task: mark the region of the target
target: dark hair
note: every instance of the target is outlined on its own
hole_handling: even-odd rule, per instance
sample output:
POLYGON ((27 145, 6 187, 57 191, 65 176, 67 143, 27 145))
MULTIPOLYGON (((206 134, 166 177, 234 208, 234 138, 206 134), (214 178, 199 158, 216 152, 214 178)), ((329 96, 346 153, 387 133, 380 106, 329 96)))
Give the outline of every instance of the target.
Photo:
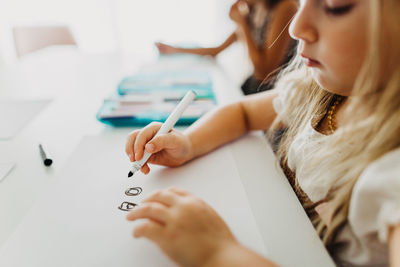
POLYGON ((264 0, 267 5, 271 8, 276 7, 274 6, 283 0, 264 0))

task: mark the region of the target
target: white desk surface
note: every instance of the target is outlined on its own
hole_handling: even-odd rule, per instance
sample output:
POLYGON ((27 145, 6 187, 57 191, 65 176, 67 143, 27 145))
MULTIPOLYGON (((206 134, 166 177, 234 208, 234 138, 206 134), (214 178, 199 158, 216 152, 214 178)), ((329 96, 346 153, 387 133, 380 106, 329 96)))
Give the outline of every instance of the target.
MULTIPOLYGON (((96 120, 95 115, 104 98, 114 91, 119 80, 124 76, 135 72, 143 61, 131 56, 113 54, 83 55, 71 50, 49 50, 33 55, 14 65, 0 68, 0 99, 7 99, 11 98, 24 99, 52 98, 52 102, 12 140, 0 141, 0 162, 16 162, 15 168, 0 184, 0 246, 3 245, 35 202, 46 189, 52 179, 56 179, 57 174, 83 135, 115 135, 128 134, 133 128, 114 128, 103 125, 96 120), (38 150, 38 142, 44 142, 55 160, 51 168, 46 168, 41 161, 38 150)), ((270 258, 283 266, 335 266, 315 232, 305 213, 282 173, 271 171, 275 166, 275 159, 261 133, 253 133, 252 145, 241 147, 232 145, 233 154, 254 215, 263 239, 270 253, 270 258)), ((221 63, 214 65, 214 86, 219 103, 226 103, 241 98, 239 87, 228 80, 221 63)))

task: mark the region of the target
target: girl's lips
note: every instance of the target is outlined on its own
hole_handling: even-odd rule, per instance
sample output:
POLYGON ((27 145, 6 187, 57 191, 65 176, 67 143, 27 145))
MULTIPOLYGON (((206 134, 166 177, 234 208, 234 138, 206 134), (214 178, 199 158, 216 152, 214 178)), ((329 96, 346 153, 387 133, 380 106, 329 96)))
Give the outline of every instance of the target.
POLYGON ((305 65, 309 67, 317 67, 321 65, 319 61, 312 59, 308 57, 303 54, 301 54, 302 59, 305 65))

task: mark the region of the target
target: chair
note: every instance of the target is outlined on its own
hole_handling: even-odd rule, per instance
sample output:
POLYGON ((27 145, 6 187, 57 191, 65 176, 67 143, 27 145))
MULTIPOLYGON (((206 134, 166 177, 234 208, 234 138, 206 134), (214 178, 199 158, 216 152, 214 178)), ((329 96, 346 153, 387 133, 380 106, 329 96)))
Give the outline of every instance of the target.
POLYGON ((71 32, 68 27, 64 26, 29 26, 27 27, 13 27, 13 33, 17 56, 20 58, 29 53, 45 48, 49 46, 58 45, 67 45, 78 46, 71 32))

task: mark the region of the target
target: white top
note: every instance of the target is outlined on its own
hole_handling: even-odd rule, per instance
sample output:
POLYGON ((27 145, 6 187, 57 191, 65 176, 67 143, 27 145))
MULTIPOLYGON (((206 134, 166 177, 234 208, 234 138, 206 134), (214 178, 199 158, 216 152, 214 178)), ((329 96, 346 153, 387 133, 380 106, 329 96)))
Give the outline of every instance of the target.
MULTIPOLYGON (((388 249, 387 244, 389 227, 400 224, 400 148, 386 154, 368 166, 360 176, 353 189, 349 210, 348 223, 337 237, 337 241, 344 242, 348 245, 343 250, 334 255, 337 264, 348 266, 354 265, 361 266, 388 266, 388 249)), ((288 167, 296 173, 296 178, 301 188, 313 202, 321 200, 325 197, 334 181, 320 181, 307 170, 307 163, 303 160, 308 151, 315 148, 322 139, 330 137, 317 132, 312 126, 310 121, 304 129, 294 139, 288 151, 288 167)), ((273 103, 275 111, 280 114, 290 94, 290 87, 280 89, 279 95, 275 98, 273 103)))

